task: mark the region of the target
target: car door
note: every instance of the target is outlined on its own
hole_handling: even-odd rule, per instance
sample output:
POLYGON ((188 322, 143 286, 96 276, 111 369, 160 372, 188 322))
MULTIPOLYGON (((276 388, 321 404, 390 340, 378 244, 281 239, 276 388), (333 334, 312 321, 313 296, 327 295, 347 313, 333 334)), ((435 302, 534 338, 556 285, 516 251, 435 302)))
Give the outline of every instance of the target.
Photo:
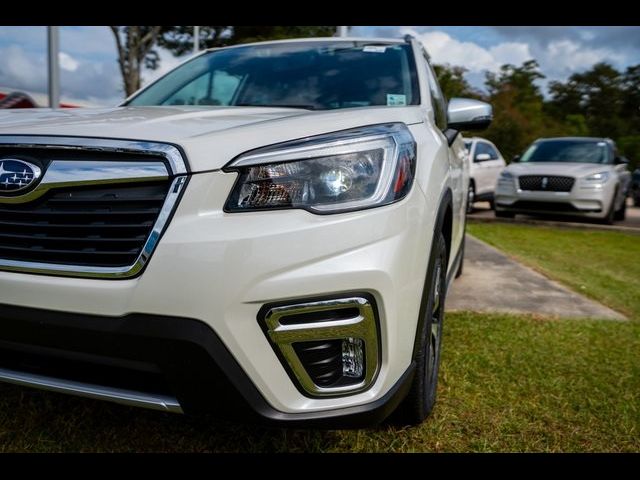
MULTIPOLYGON (((464 221, 466 214, 464 210, 468 180, 464 163, 466 158, 466 153, 464 149, 464 143, 458 138, 453 144, 449 145, 448 152, 449 169, 451 186, 453 193, 452 218, 452 248, 456 251, 461 242, 464 231, 464 221)), ((441 89, 427 53, 422 49, 423 56, 429 87, 431 100, 435 116, 436 125, 443 133, 447 128, 448 124, 447 113, 447 101, 441 89)), ((450 255, 450 266, 454 259, 454 255, 450 255)), ((446 137, 442 138, 446 141, 446 137)))
POLYGON ((501 172, 506 165, 506 162, 495 145, 490 142, 485 142, 488 146, 488 152, 490 156, 490 160, 486 162, 487 174, 487 178, 489 183, 487 192, 492 193, 495 191, 497 180, 501 172))
POLYGON ((473 154, 474 173, 475 181, 476 196, 483 195, 493 191, 492 176, 491 153, 495 154, 495 150, 491 148, 487 142, 481 140, 477 140, 473 154))

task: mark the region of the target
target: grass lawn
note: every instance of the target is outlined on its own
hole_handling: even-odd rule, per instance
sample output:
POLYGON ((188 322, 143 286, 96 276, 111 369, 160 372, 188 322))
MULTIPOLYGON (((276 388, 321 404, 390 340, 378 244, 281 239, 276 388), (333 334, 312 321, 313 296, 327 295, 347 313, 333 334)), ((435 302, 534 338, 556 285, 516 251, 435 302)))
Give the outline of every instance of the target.
POLYGON ((538 318, 457 313, 448 315, 446 321, 439 400, 432 416, 419 427, 383 426, 378 428, 348 431, 288 430, 236 425, 155 412, 5 385, 0 386, 0 451, 57 452, 62 451, 146 451, 199 452, 203 451, 262 452, 374 452, 490 451, 640 451, 640 322, 628 322, 543 320, 538 318))
POLYGON ((635 319, 640 321, 640 236, 617 232, 586 230, 559 229, 550 227, 493 223, 468 223, 468 232, 501 250, 525 264, 552 278, 560 281, 576 291, 603 303, 635 319))
POLYGON ((270 429, 160 413, 0 384, 0 452, 118 451, 191 452, 351 452, 524 451, 640 451, 640 238, 617 233, 577 231, 525 226, 469 224, 469 232, 572 287, 630 316, 631 321, 557 320, 526 316, 461 313, 447 314, 438 402, 432 416, 419 427, 406 427, 388 424, 372 429, 336 431, 270 429))

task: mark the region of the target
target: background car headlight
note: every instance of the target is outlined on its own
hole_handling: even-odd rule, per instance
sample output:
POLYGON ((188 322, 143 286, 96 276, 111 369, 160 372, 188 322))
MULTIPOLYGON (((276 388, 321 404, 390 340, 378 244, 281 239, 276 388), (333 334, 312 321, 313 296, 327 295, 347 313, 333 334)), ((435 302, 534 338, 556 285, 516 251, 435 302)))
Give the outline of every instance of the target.
POLYGON ((499 180, 509 180, 513 179, 513 174, 508 171, 504 170, 500 172, 499 180))
POLYGON ((600 173, 593 174, 588 176, 583 179, 586 181, 591 182, 595 182, 604 183, 608 180, 609 176, 609 172, 598 172, 600 173))
POLYGON ((316 213, 335 213, 384 205, 403 199, 410 190, 415 175, 416 145, 412 135, 403 123, 364 127, 288 142, 248 152, 233 160, 224 170, 239 172, 239 177, 225 205, 226 212, 290 208, 301 208, 316 213))

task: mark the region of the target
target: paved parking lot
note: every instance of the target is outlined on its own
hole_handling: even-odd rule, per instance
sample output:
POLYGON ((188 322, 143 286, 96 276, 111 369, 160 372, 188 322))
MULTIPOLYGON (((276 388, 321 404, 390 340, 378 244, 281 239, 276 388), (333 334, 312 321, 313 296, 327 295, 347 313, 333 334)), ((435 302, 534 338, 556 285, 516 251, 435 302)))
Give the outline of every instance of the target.
POLYGON ((465 250, 465 262, 462 276, 454 281, 447 297, 447 310, 535 314, 571 318, 593 318, 615 320, 625 320, 624 316, 605 306, 570 290, 558 283, 511 259, 493 247, 467 234, 465 250))
MULTIPOLYGON (((547 222, 560 222, 568 225, 579 223, 579 224, 596 226, 601 227, 609 227, 604 225, 600 224, 596 220, 579 217, 574 217, 554 215, 537 216, 523 215, 517 215, 515 220, 524 220, 528 222, 544 223, 547 222)), ((627 207, 626 220, 614 223, 615 227, 633 228, 640 230, 640 207, 633 207, 630 199, 628 199, 627 207)), ((468 218, 484 220, 495 219, 494 212, 491 210, 488 202, 477 202, 475 205, 475 211, 468 218)), ((509 219, 500 219, 500 221, 509 221, 509 219)))

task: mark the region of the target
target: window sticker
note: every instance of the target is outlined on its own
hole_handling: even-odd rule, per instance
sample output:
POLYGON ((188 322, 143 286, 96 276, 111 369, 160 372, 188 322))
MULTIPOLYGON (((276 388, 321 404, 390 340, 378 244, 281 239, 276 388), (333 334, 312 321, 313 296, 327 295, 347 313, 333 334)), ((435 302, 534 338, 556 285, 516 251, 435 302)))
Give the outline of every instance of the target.
POLYGON ((387 105, 390 106, 405 106, 406 104, 406 95, 402 94, 387 94, 387 105))
POLYGON ((379 53, 383 53, 387 50, 385 46, 376 46, 370 45, 372 46, 364 46, 363 48, 363 52, 379 53))

